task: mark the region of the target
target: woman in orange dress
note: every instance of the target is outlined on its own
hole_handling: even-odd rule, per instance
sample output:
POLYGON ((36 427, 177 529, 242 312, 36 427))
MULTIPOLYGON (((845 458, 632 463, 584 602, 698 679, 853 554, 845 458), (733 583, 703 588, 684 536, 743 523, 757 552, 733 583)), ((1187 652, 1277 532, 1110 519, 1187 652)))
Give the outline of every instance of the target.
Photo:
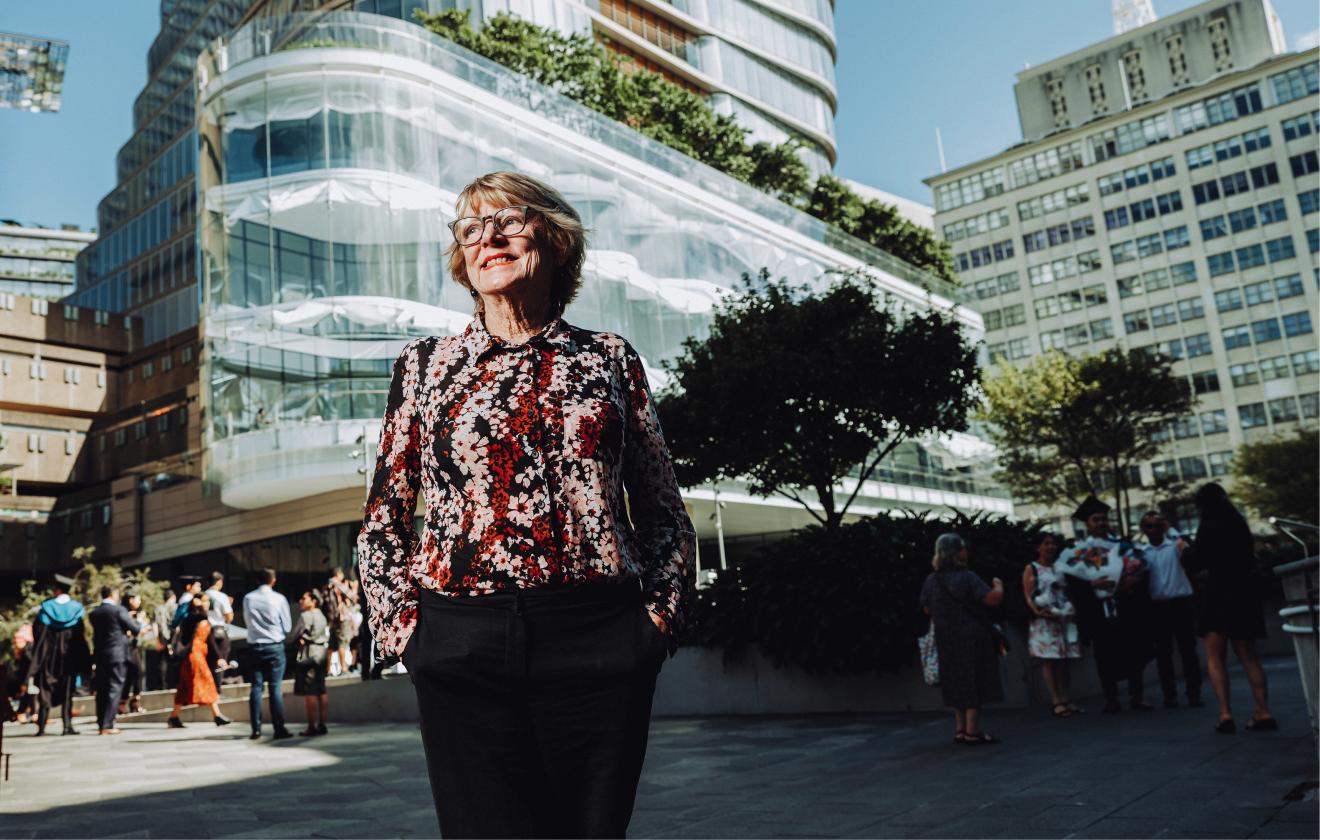
POLYGON ((178 685, 175 696, 172 714, 167 723, 169 728, 184 728, 179 716, 183 705, 210 705, 216 726, 227 725, 232 721, 221 714, 218 703, 218 693, 208 660, 208 653, 214 653, 217 658, 217 668, 222 670, 228 667, 227 663, 219 657, 207 615, 210 604, 207 594, 199 594, 192 599, 187 617, 179 628, 180 639, 187 651, 187 657, 181 662, 178 685))

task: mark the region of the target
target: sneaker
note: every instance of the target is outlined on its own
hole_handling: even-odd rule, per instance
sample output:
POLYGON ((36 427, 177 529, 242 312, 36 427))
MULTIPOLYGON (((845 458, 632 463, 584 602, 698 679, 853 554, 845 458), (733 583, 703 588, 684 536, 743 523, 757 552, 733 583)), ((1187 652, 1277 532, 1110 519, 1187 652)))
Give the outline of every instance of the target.
POLYGON ((329 732, 325 724, 319 724, 316 728, 316 735, 325 735, 329 732))
POLYGON ((250 733, 249 738, 251 740, 259 740, 261 737, 261 731, 254 731, 250 733))
POLYGON ((273 740, 281 740, 294 737, 294 733, 286 729, 279 729, 274 732, 273 736, 273 740))

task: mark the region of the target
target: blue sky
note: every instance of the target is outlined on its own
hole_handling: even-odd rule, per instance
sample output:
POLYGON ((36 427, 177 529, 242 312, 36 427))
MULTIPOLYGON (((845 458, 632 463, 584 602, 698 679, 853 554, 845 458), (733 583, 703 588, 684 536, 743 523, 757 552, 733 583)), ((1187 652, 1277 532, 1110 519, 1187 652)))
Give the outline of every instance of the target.
MULTIPOLYGON (((1110 0, 837 0, 839 112, 836 124, 840 151, 837 173, 928 204, 931 196, 920 180, 939 170, 933 130, 941 128, 948 165, 955 166, 998 152, 1019 139, 1011 83, 1027 61, 1036 64, 1110 36, 1110 0)), ((4 3, 0 29, 64 39, 72 43, 61 111, 56 114, 30 114, 0 108, 0 217, 49 225, 69 222, 93 227, 97 202, 114 186, 114 155, 131 134, 131 106, 146 80, 146 53, 159 27, 159 4, 154 0, 46 0, 4 3)), ((1315 0, 1273 0, 1292 46, 1317 43, 1320 17, 1315 0)), ((1157 14, 1170 14, 1191 5, 1190 0, 1154 0, 1157 14)))

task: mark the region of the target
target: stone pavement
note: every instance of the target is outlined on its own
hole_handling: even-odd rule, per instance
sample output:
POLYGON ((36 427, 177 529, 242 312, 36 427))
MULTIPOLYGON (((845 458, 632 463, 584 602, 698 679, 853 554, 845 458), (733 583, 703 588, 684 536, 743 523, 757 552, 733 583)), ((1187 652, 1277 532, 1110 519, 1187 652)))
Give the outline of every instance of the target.
MULTIPOLYGON (((1002 745, 970 748, 953 744, 950 717, 916 714, 796 718, 714 718, 658 720, 655 724, 630 835, 637 837, 1319 837, 1315 791, 1317 748, 1306 717, 1294 660, 1268 663, 1281 732, 1216 736, 1211 708, 1100 715, 1095 705, 1080 718, 1054 720, 1035 711, 988 713, 986 729, 1005 739, 1002 745), (1304 791, 1298 801, 1284 799, 1293 790, 1304 791)), ((5 750, 13 753, 11 781, 0 786, 0 837, 429 837, 437 834, 418 737, 413 725, 334 725, 326 738, 250 742, 242 725, 219 729, 206 723, 170 731, 161 724, 130 724, 122 737, 30 737, 31 728, 6 727, 5 750)), ((1250 714, 1243 678, 1235 673, 1239 717, 1250 714)))

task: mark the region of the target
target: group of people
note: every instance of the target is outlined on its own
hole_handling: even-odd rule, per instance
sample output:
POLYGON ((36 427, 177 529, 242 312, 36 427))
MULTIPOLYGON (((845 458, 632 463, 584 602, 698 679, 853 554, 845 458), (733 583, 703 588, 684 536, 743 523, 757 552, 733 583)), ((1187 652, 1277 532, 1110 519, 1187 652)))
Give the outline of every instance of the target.
MULTIPOLYGON (((238 664, 231 655, 234 602, 224 591, 224 575, 215 571, 206 590, 198 578, 183 579, 180 594, 169 591, 165 601, 147 614, 138 595, 129 593, 121 604, 118 586, 102 586, 100 604, 88 613, 59 577, 52 582, 52 595, 41 603, 31 624, 21 627, 14 640, 20 678, 4 712, 21 723, 32 722, 44 736, 52 708, 60 706, 64 735, 78 735, 71 716, 78 685, 91 673, 99 735, 117 735, 116 715, 139 710, 142 688, 174 688, 173 709, 166 725, 183 729, 181 713, 184 706, 208 706, 217 727, 232 723, 220 710, 220 689, 227 674, 238 674, 238 664), (90 647, 84 627, 87 622, 93 628, 90 647)), ((298 619, 292 620, 288 599, 274 590, 275 571, 262 569, 259 586, 244 597, 242 605, 251 677, 249 701, 252 738, 260 738, 263 694, 267 686, 275 739, 293 737, 285 726, 280 687, 287 669, 286 646, 293 647, 294 693, 306 697, 308 725, 302 736, 326 734, 328 702, 325 682, 334 656, 342 673, 354 664, 350 649, 359 625, 356 582, 347 580, 341 570, 335 568, 324 589, 311 589, 300 595, 298 619)))
MULTIPOLYGON (((1252 731, 1275 730, 1278 725, 1269 708, 1267 679, 1255 650, 1255 642, 1266 637, 1263 602, 1253 577, 1253 538, 1245 519, 1233 506, 1222 486, 1212 482, 1200 488, 1195 497, 1201 522, 1194 542, 1178 534, 1159 510, 1146 511, 1140 519, 1141 541, 1131 541, 1111 535, 1108 505, 1090 496, 1073 515, 1086 528, 1083 536, 1067 548, 1061 535, 1042 531, 1036 538, 1036 557, 1027 564, 1022 575, 1023 595, 1031 615, 1027 636, 1028 654, 1040 664, 1054 717, 1070 717, 1084 712, 1071 698, 1070 661, 1080 659, 1087 645, 1093 654, 1108 713, 1121 712, 1119 685, 1126 682, 1128 709, 1153 709, 1144 697, 1144 673, 1152 657, 1156 662, 1165 708, 1179 708, 1178 664, 1182 673, 1185 701, 1189 707, 1202 707, 1202 673, 1196 638, 1204 639, 1206 670, 1219 707, 1217 733, 1235 733, 1226 656, 1231 645, 1246 675, 1256 705, 1245 728, 1252 731), (1204 585, 1194 588, 1192 579, 1204 573, 1204 585)), ((974 745, 999 741, 979 728, 981 706, 1004 699, 999 664, 1003 636, 991 613, 1004 599, 1004 583, 996 577, 989 585, 968 567, 968 548, 957 534, 945 534, 937 540, 932 572, 924 583, 920 600, 932 623, 944 702, 955 710, 955 742, 974 745)))

